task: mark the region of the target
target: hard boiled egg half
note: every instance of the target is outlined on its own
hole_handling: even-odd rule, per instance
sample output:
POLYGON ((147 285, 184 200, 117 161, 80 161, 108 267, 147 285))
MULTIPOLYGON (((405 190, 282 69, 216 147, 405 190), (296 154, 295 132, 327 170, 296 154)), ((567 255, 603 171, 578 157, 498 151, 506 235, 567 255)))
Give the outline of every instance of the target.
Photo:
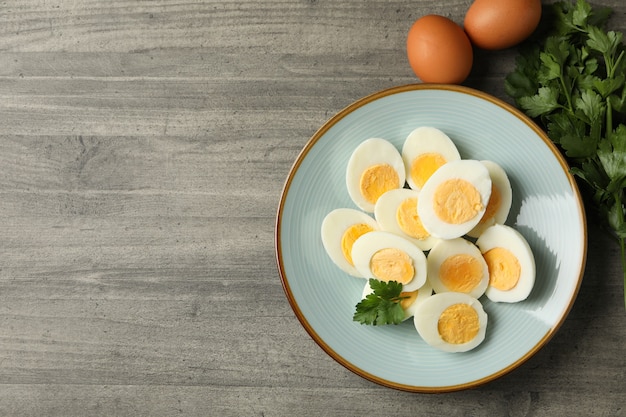
POLYGON ((459 152, 452 140, 442 131, 434 127, 427 126, 423 126, 415 129, 408 135, 403 145, 401 154, 405 165, 406 177, 407 182, 410 188, 416 190, 420 190, 433 173, 440 167, 448 162, 461 159, 459 152))
POLYGON ((468 294, 475 298, 481 297, 485 292, 489 283, 489 271, 488 266, 479 249, 475 244, 463 238, 458 238, 449 240, 440 240, 430 251, 427 258, 428 279, 432 286, 434 291, 438 293, 449 292, 459 292, 468 294))
POLYGON ((420 197, 418 203, 418 214, 424 227, 431 235, 444 239, 453 239, 464 235, 476 226, 485 213, 491 193, 492 182, 487 169, 481 162, 474 160, 458 160, 444 164, 429 178, 420 192, 420 197))
POLYGON ((416 309, 414 317, 414 324, 417 331, 426 343, 438 349, 448 352, 465 352, 475 348, 483 341, 485 337, 488 318, 479 300, 466 294, 451 292, 446 292, 432 295, 419 304, 416 309))
POLYGON ((407 292, 416 290, 422 287, 426 281, 426 258, 423 252, 408 240, 388 232, 380 231, 374 231, 363 235, 354 242, 352 249, 352 258, 356 269, 362 277, 375 279, 386 282, 395 281, 403 285, 403 291, 407 292))
POLYGON ((426 231, 422 224, 417 212, 417 205, 419 192, 415 190, 403 188, 388 191, 379 197, 375 205, 374 214, 375 218, 381 229, 398 235, 412 242, 423 251, 430 250, 437 240, 426 231))
POLYGON ((381 195, 390 190, 404 187, 406 177, 404 164, 400 153, 392 143, 384 139, 378 138, 370 138, 358 145, 352 153, 347 165, 346 174, 346 183, 349 196, 358 207, 367 212, 373 213, 376 202, 381 195))
POLYGON ((534 285, 536 272, 534 257, 530 247, 525 238, 514 228, 504 225, 493 225, 484 231, 476 242, 488 266, 489 274, 489 285, 485 291, 486 297, 495 302, 516 302, 524 300, 528 297, 534 285))
POLYGON ((499 165, 492 161, 485 160, 480 161, 487 169, 492 182, 491 194, 484 214, 476 226, 466 234, 471 237, 478 237, 485 229, 494 224, 505 224, 512 204, 512 191, 509 179, 504 169, 499 165))
POLYGON ((349 208, 339 208, 333 210, 326 215, 322 223, 321 230, 321 239, 326 252, 333 262, 342 270, 350 275, 357 277, 363 277, 354 266, 352 258, 352 248, 355 241, 365 234, 379 229, 377 222, 369 215, 358 210, 349 208))

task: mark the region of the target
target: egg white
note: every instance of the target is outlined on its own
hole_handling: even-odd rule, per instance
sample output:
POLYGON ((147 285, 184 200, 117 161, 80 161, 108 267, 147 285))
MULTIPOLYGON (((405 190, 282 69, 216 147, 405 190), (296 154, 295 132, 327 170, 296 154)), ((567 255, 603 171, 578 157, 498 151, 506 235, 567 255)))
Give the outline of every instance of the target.
POLYGON ((352 276, 363 278, 356 268, 348 262, 343 253, 341 243, 343 235, 347 229, 353 225, 362 223, 368 225, 374 230, 380 230, 379 226, 375 220, 367 214, 355 209, 347 208, 339 208, 333 210, 326 215, 322 223, 321 230, 321 237, 322 243, 326 252, 335 265, 336 265, 343 271, 352 276))
POLYGON ((398 235, 412 242, 423 251, 430 250, 438 239, 432 236, 422 239, 416 238, 405 233, 399 225, 396 216, 398 208, 405 200, 412 198, 418 199, 419 191, 404 188, 387 191, 377 201, 375 205, 374 214, 375 218, 381 229, 398 235))
POLYGON ((417 190, 421 189, 414 181, 410 174, 415 159, 424 154, 429 153, 439 154, 447 162, 453 161, 461 159, 460 155, 456 146, 450 138, 442 131, 434 127, 426 126, 422 126, 413 130, 406 138, 401 151, 402 157, 405 167, 407 183, 411 189, 417 190))
POLYGON ((362 194, 360 190, 360 182, 362 174, 369 168, 375 165, 382 164, 387 164, 395 170, 399 179, 399 188, 403 188, 406 181, 404 164, 400 153, 392 143, 384 139, 378 138, 370 138, 358 145, 352 153, 347 165, 346 174, 346 186, 350 197, 357 207, 369 213, 374 213, 374 204, 367 200, 362 194))
POLYGON ((525 300, 530 294, 534 285, 536 276, 536 267, 533 253, 527 241, 520 232, 509 226, 496 224, 485 230, 475 243, 483 254, 493 248, 500 247, 506 249, 516 257, 521 267, 521 272, 519 280, 516 286, 506 292, 495 288, 490 285, 486 289, 485 294, 491 301, 498 302, 506 302, 511 303, 525 300))
POLYGON ((355 268, 362 277, 367 278, 376 278, 371 269, 370 262, 373 255, 380 250, 388 248, 394 248, 405 252, 411 259, 414 270, 414 275, 411 281, 403 285, 403 291, 411 291, 419 289, 425 284, 427 271, 426 262, 426 256, 419 248, 409 241, 401 237, 391 233, 382 231, 374 231, 363 235, 355 241, 352 250, 352 256, 355 268))
POLYGON ((499 208, 491 218, 485 218, 487 212, 475 227, 466 234, 471 237, 477 238, 485 229, 494 224, 503 224, 506 222, 512 203, 512 190, 510 181, 505 170, 498 164, 492 161, 485 160, 480 161, 487 169, 492 182, 493 187, 498 190, 501 199, 499 208))
POLYGON ((418 201, 418 213, 426 230, 433 236, 443 239, 453 239, 464 235, 476 226, 485 212, 491 192, 491 181, 488 170, 481 162, 474 160, 459 160, 447 163, 438 169, 429 179, 420 192, 420 197, 418 201), (456 224, 447 222, 437 216, 434 205, 435 196, 438 186, 451 179, 462 179, 471 184, 479 192, 481 208, 474 217, 462 223, 456 224))
POLYGON ((414 315, 414 324, 417 331, 424 341, 431 346, 440 350, 447 352, 465 352, 475 348, 484 341, 487 327, 488 317, 479 300, 466 294, 454 292, 447 292, 432 295, 419 304, 414 315), (478 315, 479 323, 479 330, 476 336, 471 340, 465 343, 457 344, 446 342, 440 335, 438 329, 439 318, 445 309, 456 304, 466 304, 472 307, 478 315))
POLYGON ((428 279, 433 288, 436 293, 451 292, 452 290, 447 287, 441 280, 440 275, 440 268, 445 261, 452 256, 460 254, 465 254, 470 256, 478 261, 482 270, 482 278, 478 285, 469 291, 468 295, 477 298, 481 297, 485 292, 489 283, 489 273, 487 264, 484 259, 481 252, 477 246, 471 242, 463 238, 456 238, 449 240, 441 240, 437 242, 428 254, 427 259, 427 269, 428 279))

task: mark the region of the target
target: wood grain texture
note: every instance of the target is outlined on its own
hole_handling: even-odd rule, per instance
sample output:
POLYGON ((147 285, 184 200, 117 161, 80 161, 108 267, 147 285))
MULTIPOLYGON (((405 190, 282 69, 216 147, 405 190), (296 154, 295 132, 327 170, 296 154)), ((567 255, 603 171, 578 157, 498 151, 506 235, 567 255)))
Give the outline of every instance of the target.
MULTIPOLYGON (((587 270, 578 299, 563 326, 548 345, 516 371, 478 389, 442 395, 420 395, 391 390, 366 381, 337 364, 316 345, 297 321, 282 290, 274 258, 274 221, 282 187, 295 158, 317 128, 350 102, 380 89, 416 82, 404 55, 404 40, 410 24, 421 15, 438 12, 460 22, 471 0, 271 0, 213 1, 131 0, 9 0, 0 2, 0 365, 0 416, 359 416, 363 415, 430 416, 626 416, 626 326, 617 246, 590 221, 587 270)), ((505 99, 502 77, 513 68, 515 50, 477 54, 475 67, 466 84, 505 99)), ((626 7, 621 0, 602 1, 616 10, 611 26, 626 31, 626 7)))

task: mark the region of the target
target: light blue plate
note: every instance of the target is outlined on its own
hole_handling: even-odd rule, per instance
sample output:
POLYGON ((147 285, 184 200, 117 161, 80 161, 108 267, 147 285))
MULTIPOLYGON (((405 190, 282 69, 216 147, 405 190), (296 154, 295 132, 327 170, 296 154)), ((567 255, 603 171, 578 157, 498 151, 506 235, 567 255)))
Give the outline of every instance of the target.
POLYGON ((321 127, 309 141, 297 159, 287 179, 279 205, 276 223, 276 257, 285 293, 297 317, 310 335, 331 357, 353 372, 379 384, 402 390, 420 392, 442 392, 471 388, 490 381, 518 367, 547 343, 565 319, 578 293, 586 261, 587 235, 584 211, 578 189, 560 153, 536 125, 513 107, 482 92, 459 86, 417 84, 392 88, 361 99, 340 112, 321 127), (344 207, 356 208, 348 196, 345 183, 345 170, 350 155, 359 143, 372 136, 388 139, 400 149, 409 131, 423 125, 436 127, 447 133, 456 144, 463 158, 494 160, 508 172, 513 191, 513 204, 507 223, 517 228, 528 240, 536 259, 537 277, 534 289, 526 301, 513 304, 497 304, 481 298, 489 319, 486 340, 477 348, 467 353, 445 353, 429 347, 419 337, 410 320, 396 326, 365 326, 352 321, 355 306, 360 298, 365 281, 345 274, 333 264, 325 252, 320 237, 320 228, 324 216, 333 209, 344 207))

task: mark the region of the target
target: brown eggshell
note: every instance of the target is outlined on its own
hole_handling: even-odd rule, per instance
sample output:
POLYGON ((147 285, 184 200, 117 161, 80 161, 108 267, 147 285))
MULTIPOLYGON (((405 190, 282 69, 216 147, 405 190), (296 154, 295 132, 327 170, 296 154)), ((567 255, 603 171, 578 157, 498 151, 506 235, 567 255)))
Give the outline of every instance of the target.
POLYGON ((473 44, 481 49, 492 50, 498 50, 508 48, 518 44, 530 36, 537 27, 541 18, 542 10, 541 0, 476 0, 467 11, 464 21, 464 29, 473 44))
POLYGON ((466 34, 460 26, 446 17, 437 15, 426 15, 414 22, 409 31, 407 38, 407 54, 410 65, 414 72, 425 83, 439 83, 460 84, 465 80, 471 71, 473 60, 473 53, 472 46, 466 34))

